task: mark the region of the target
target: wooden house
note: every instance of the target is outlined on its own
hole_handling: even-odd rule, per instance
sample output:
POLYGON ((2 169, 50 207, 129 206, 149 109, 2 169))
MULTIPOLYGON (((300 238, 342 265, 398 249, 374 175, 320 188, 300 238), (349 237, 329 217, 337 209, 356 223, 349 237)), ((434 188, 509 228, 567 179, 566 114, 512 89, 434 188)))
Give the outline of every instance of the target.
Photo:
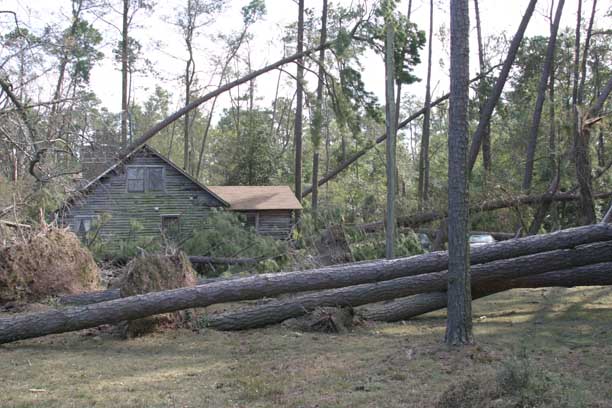
POLYGON ((96 222, 99 227, 96 231, 100 237, 106 240, 123 240, 137 237, 159 237, 161 232, 173 235, 192 230, 203 222, 211 208, 220 208, 229 207, 228 203, 222 199, 150 146, 145 145, 130 154, 125 159, 115 163, 87 184, 64 204, 58 213, 61 223, 68 226, 80 236, 85 236, 96 222))
POLYGON ((301 205, 291 189, 287 186, 208 186, 210 190, 229 204, 231 210, 244 214, 248 225, 254 227, 258 234, 270 236, 279 239, 287 239, 290 235, 293 225, 293 213, 302 209, 301 205))
POLYGON ((58 211, 60 223, 70 227, 78 236, 85 237, 94 225, 98 226, 95 233, 102 239, 109 242, 146 237, 157 238, 162 233, 171 236, 183 235, 201 226, 212 208, 235 210, 246 213, 246 218, 261 234, 286 239, 291 231, 291 214, 294 209, 302 209, 289 187, 206 187, 152 147, 145 145, 130 154, 124 159, 113 164, 68 199, 58 211), (235 193, 246 194, 242 198, 235 193), (227 198, 220 196, 221 191, 227 198))

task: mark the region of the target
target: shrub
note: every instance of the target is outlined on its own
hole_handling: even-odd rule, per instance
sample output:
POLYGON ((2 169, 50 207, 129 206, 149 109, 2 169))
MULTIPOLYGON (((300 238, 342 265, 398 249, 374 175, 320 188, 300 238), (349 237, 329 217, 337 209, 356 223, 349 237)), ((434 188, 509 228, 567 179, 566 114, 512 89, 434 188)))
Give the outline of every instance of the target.
POLYGON ((247 226, 246 221, 241 214, 219 210, 211 210, 210 214, 200 227, 195 230, 190 238, 180 246, 187 254, 192 255, 237 258, 261 258, 262 262, 255 265, 240 265, 207 267, 205 271, 208 275, 215 276, 225 272, 232 274, 247 270, 251 271, 254 269, 259 272, 272 272, 279 271, 286 264, 287 242, 276 240, 270 237, 258 235, 253 228, 247 226))

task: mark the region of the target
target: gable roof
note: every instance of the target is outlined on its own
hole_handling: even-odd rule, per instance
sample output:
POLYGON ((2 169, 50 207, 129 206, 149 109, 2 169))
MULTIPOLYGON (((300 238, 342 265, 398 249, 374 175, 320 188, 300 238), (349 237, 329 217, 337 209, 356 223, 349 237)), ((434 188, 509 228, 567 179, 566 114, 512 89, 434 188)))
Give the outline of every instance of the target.
POLYGON ((145 144, 139 148, 132 151, 124 157, 116 162, 95 178, 90 181, 84 186, 77 191, 82 193, 85 192, 107 175, 121 165, 126 163, 136 153, 142 150, 146 150, 150 153, 153 154, 170 166, 199 187, 210 194, 221 203, 228 208, 231 205, 226 201, 201 183, 195 178, 186 172, 168 158, 149 145, 145 144))
POLYGON ((230 204, 230 209, 235 210, 301 210, 302 207, 295 195, 288 186, 209 186, 207 187, 221 197, 230 204))

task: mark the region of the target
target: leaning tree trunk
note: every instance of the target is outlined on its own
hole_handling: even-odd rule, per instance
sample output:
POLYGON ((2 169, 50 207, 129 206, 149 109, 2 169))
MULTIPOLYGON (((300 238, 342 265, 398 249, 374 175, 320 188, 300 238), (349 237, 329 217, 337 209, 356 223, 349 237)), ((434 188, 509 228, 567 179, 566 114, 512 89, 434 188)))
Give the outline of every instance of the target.
POLYGON ((394 53, 395 47, 395 37, 393 25, 393 20, 391 16, 386 16, 385 29, 386 33, 385 42, 385 94, 386 102, 385 106, 386 118, 386 133, 387 137, 386 146, 386 210, 385 255, 388 260, 394 258, 394 247, 396 220, 395 215, 396 169, 396 125, 394 99, 395 65, 394 53))
MULTIPOLYGON (((507 290, 518 288, 565 287, 612 285, 612 262, 605 262, 531 276, 480 285, 472 286, 473 300, 507 290)), ((368 320, 386 321, 391 322, 410 319, 417 316, 447 307, 447 295, 444 291, 420 294, 370 306, 364 306, 356 311, 358 315, 368 320)))
MULTIPOLYGON (((437 272, 418 279, 421 288, 415 292, 404 284, 415 284, 397 277, 420 274, 434 270, 441 270, 447 266, 448 254, 441 252, 406 258, 349 264, 315 270, 306 273, 302 271, 261 275, 211 283, 206 285, 151 293, 89 305, 0 319, 0 344, 24 339, 77 330, 191 308, 208 306, 212 304, 277 296, 284 293, 321 290, 388 280, 393 283, 379 282, 370 287, 374 292, 382 296, 378 299, 365 293, 360 304, 371 303, 387 299, 406 296, 424 291, 440 291, 446 288, 446 272, 437 272)), ((572 247, 592 242, 612 239, 612 225, 601 224, 592 226, 563 231, 551 234, 507 241, 475 249, 472 262, 485 262, 493 255, 517 256, 521 253, 533 254, 545 248, 572 247)), ((552 259, 542 259, 540 253, 519 261, 512 260, 516 269, 501 278, 511 278, 535 273, 534 265, 552 269, 541 270, 539 273, 583 264, 608 261, 607 257, 612 256, 612 241, 583 246, 576 249, 549 251, 552 259)), ((340 291, 339 297, 332 301, 333 297, 326 299, 335 304, 347 300, 340 291)), ((492 278, 500 278, 499 270, 508 269, 507 265, 493 273, 483 274, 492 278)), ((481 271, 476 280, 483 277, 482 266, 474 266, 474 271, 481 271)))
MULTIPOLYGON (((324 68, 325 60, 325 49, 321 48, 319 52, 318 69, 318 78, 316 94, 316 101, 314 117, 311 130, 312 138, 313 157, 312 172, 312 211, 315 228, 317 224, 318 206, 318 184, 317 184, 319 172, 319 154, 323 121, 322 111, 324 78, 325 72, 324 68)), ((327 40, 327 0, 323 0, 323 7, 321 19, 320 45, 324 45, 327 40)))
POLYGON ((490 122, 493 112, 502 92, 509 73, 515 59, 524 34, 535 7, 537 0, 530 0, 530 1, 518 29, 513 38, 510 47, 499 76, 482 110, 477 128, 473 135, 469 155, 468 168, 471 173, 480 149, 483 136, 490 122))
MULTIPOLYGON (((296 88, 296 107, 294 127, 294 147, 295 151, 294 166, 295 195, 300 203, 302 199, 302 133, 303 117, 302 113, 303 107, 303 89, 304 61, 301 57, 296 60, 297 65, 296 88)), ((297 54, 302 53, 303 49, 304 21, 304 0, 298 0, 298 16, 297 39, 297 54)), ((296 212, 296 217, 299 217, 299 212, 296 212)))
POLYGON ((529 134, 529 139, 527 151, 527 156, 522 188, 527 194, 531 190, 535 153, 536 149, 538 132, 540 124, 544 103, 546 90, 553 65, 556 45, 556 39, 560 20, 562 13, 565 0, 560 0, 557 6, 557 10, 555 16, 554 21, 551 26, 551 30, 544 63, 538 85, 538 91, 529 134))
MULTIPOLYGON (((222 330, 240 330, 261 327, 281 322, 287 319, 300 316, 318 307, 335 306, 357 306, 422 293, 446 291, 449 275, 447 271, 400 278, 369 284, 356 285, 339 289, 327 290, 298 296, 284 300, 278 300, 242 311, 209 317, 208 322, 210 327, 222 330)), ((612 242, 604 242, 579 247, 574 249, 558 250, 517 258, 501 260, 473 266, 471 270, 471 282, 476 285, 485 285, 490 283, 596 263, 612 261, 612 242)))

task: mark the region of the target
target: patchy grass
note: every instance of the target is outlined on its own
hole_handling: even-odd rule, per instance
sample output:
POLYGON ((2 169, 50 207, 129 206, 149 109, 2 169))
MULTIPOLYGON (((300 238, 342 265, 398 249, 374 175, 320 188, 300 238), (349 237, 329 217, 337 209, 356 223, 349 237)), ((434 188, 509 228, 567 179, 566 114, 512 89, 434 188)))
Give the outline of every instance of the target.
POLYGON ((525 406, 612 407, 612 288, 514 290, 474 302, 474 326, 477 345, 459 351, 442 346, 445 320, 443 312, 435 312, 406 323, 368 325, 346 335, 299 333, 280 327, 229 333, 206 330, 199 333, 186 330, 156 334, 148 337, 123 340, 95 331, 58 335, 0 346, 1 407, 395 407, 460 407, 459 398, 469 402, 465 406, 516 407, 525 406))

